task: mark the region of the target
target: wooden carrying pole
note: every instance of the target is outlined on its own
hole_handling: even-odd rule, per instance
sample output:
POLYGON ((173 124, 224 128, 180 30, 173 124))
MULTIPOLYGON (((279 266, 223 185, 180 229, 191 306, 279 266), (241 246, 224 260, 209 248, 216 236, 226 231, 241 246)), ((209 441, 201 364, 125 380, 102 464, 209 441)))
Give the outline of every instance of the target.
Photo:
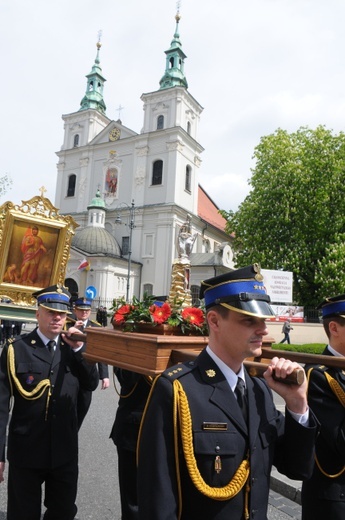
POLYGON ((255 361, 260 361, 263 359, 271 359, 274 357, 281 357, 297 362, 301 364, 318 364, 323 365, 329 367, 333 367, 340 368, 345 370, 345 357, 341 357, 322 355, 294 352, 290 351, 278 350, 265 347, 262 347, 262 356, 255 358, 255 361))
MULTIPOLYGON (((198 351, 182 350, 173 350, 171 354, 171 364, 187 361, 192 361, 196 358, 199 353, 198 351)), ((244 365, 248 372, 251 377, 263 377, 263 373, 267 370, 268 364, 253 361, 249 361, 245 360, 244 365)), ((303 368, 296 368, 293 372, 283 379, 274 377, 278 381, 288 384, 296 384, 300 385, 304 382, 305 374, 303 368)))

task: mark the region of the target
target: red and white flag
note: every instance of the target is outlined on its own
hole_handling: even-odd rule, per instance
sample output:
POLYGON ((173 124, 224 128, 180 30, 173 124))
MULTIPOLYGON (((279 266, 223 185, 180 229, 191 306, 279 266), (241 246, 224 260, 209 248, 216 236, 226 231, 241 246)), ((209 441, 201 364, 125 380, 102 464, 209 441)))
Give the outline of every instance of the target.
POLYGON ((83 259, 83 260, 80 264, 77 270, 82 270, 80 271, 86 270, 90 270, 90 263, 85 259, 83 259))

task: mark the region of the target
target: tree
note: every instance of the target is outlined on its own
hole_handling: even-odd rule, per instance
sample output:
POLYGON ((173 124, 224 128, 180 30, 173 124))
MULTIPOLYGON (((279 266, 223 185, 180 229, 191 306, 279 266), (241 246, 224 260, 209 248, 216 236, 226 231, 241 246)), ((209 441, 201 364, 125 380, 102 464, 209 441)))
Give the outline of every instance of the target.
POLYGON ((291 134, 279 128, 274 134, 261 138, 259 145, 254 149, 255 166, 249 183, 252 187, 251 191, 236 211, 222 211, 223 216, 227 219, 227 232, 235 234, 234 243, 236 254, 236 262, 239 267, 254 262, 259 262, 263 268, 292 271, 294 282, 294 299, 298 304, 314 306, 328 296, 345 293, 345 133, 334 135, 322 125, 314 130, 304 127, 291 134))

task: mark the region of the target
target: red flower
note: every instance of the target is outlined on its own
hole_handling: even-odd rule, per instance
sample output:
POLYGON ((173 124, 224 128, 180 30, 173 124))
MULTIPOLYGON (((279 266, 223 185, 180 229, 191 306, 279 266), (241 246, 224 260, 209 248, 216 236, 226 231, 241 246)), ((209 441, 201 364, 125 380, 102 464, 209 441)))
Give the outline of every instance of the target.
POLYGON ((114 315, 113 320, 116 324, 123 324, 126 320, 126 316, 130 313, 132 309, 130 305, 123 305, 116 311, 114 315))
POLYGON ((153 305, 150 308, 150 313, 154 322, 154 323, 161 324, 165 322, 170 317, 171 313, 171 308, 169 304, 164 302, 161 306, 153 305))
POLYGON ((199 308, 191 307, 190 307, 183 309, 183 310, 181 314, 182 318, 190 324, 193 325, 197 326, 201 326, 204 322, 205 320, 203 311, 199 308))

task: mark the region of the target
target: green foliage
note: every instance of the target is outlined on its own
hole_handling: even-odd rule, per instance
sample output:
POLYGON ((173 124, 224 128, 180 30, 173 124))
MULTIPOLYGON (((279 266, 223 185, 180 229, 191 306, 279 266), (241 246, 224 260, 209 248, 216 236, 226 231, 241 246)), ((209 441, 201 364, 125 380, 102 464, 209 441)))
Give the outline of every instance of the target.
POLYGON ((325 348, 325 343, 323 344, 314 343, 312 344, 295 345, 293 344, 272 344, 272 349, 288 351, 289 352, 298 352, 312 354, 322 354, 325 348))
POLYGON ((236 252, 236 263, 238 267, 258 261, 263 268, 292 271, 294 284, 294 301, 301 305, 315 306, 326 297, 344 292, 345 280, 345 133, 334 135, 322 125, 313 130, 301 127, 297 132, 291 134, 279 128, 274 134, 263 137, 253 153, 256 163, 250 182, 252 189, 237 211, 222 211, 222 215, 228 220, 227 231, 235 234, 234 245, 236 252))

